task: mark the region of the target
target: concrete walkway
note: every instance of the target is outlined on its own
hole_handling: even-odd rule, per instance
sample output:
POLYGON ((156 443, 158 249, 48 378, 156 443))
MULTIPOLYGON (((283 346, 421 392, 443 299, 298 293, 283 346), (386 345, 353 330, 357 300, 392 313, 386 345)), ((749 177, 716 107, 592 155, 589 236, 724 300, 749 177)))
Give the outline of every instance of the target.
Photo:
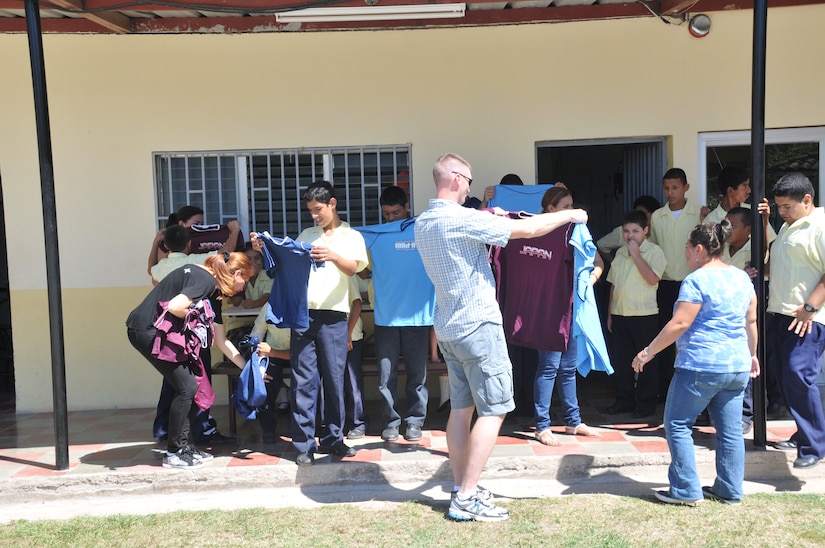
MULTIPOLYGON (((68 471, 55 471, 52 415, 0 415, 0 520, 66 518, 80 515, 137 514, 185 509, 228 509, 254 506, 273 507, 308 507, 341 502, 375 505, 392 504, 410 500, 447 501, 452 483, 444 432, 447 414, 432 410, 421 442, 383 442, 372 427, 365 438, 349 443, 358 449, 356 457, 343 459, 320 456, 313 467, 299 468, 294 464, 295 453, 285 436, 276 444, 262 444, 256 423, 241 421, 235 444, 213 448, 216 458, 198 471, 167 470, 160 466, 163 448, 147 437, 154 413, 152 409, 70 412, 70 466, 68 471)), ((659 416, 648 422, 631 421, 629 416, 607 417, 598 412, 607 405, 595 397, 582 409, 584 420, 602 433, 601 439, 566 435, 562 426, 552 428, 563 445, 549 448, 535 441, 529 419, 507 418, 481 483, 503 499, 597 493, 651 497, 653 490, 666 487, 669 456, 659 416)), ((746 493, 782 491, 825 493, 825 465, 802 471, 791 468, 796 453, 753 447, 751 433, 746 438, 746 493)), ((695 428, 697 458, 703 478, 710 482, 714 478, 713 428, 695 428)), ((792 420, 769 421, 768 442, 786 439, 795 429, 792 420)), ((228 409, 214 409, 220 424, 227 424, 228 409)))

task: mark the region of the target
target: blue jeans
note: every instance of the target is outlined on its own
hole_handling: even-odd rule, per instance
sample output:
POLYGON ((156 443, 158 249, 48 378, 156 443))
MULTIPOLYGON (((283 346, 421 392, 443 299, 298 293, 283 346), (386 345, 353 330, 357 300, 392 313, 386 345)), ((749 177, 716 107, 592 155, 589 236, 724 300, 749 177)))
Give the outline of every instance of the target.
POLYGON ((727 499, 741 500, 743 496, 742 487, 744 475, 744 441, 741 427, 743 394, 749 379, 749 373, 707 373, 676 369, 670 384, 665 406, 664 419, 666 437, 671 455, 671 462, 668 474, 671 497, 682 500, 699 500, 703 498, 701 482, 696 467, 692 428, 697 416, 707 407, 716 431, 716 479, 712 487, 714 494, 727 499))
POLYGON ((560 397, 563 411, 563 419, 566 426, 574 428, 581 423, 580 413, 576 390, 576 358, 577 354, 575 338, 570 337, 566 352, 538 351, 538 365, 535 378, 534 399, 536 430, 540 432, 549 428, 550 424, 550 409, 554 385, 560 397))

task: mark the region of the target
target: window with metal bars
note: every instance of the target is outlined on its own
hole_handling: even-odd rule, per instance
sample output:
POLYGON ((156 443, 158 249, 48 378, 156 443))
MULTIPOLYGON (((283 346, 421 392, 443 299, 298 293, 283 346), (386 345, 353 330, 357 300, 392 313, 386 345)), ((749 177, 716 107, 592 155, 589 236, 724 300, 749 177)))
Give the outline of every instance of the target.
POLYGON ((329 180, 335 188, 339 215, 353 226, 382 223, 379 201, 380 194, 386 187, 396 185, 406 189, 412 204, 411 165, 411 147, 407 145, 388 145, 384 146, 338 147, 237 151, 155 153, 156 213, 159 227, 165 226, 168 215, 187 204, 203 208, 205 223, 222 223, 238 218, 245 232, 266 230, 276 236, 295 236, 314 223, 300 197, 311 182, 329 180))

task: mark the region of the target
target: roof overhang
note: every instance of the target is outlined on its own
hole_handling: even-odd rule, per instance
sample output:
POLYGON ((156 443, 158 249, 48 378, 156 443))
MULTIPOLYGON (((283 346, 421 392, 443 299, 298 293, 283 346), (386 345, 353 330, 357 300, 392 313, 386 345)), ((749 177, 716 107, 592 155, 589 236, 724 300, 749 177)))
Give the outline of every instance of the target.
MULTIPOLYGON (((416 18, 399 20, 379 19, 357 21, 279 22, 278 14, 304 8, 337 7, 369 8, 372 4, 383 7, 404 5, 423 7, 454 3, 453 0, 320 0, 300 3, 295 0, 174 0, 154 2, 147 0, 49 0, 39 2, 43 33, 105 33, 128 34, 233 33, 382 30, 570 22, 583 20, 647 17, 660 17, 666 22, 677 24, 685 22, 688 14, 753 8, 753 0, 663 0, 626 2, 621 0, 516 0, 509 2, 494 0, 473 0, 467 3, 463 17, 445 18, 416 18)), ((26 26, 23 0, 0 0, 0 33, 25 33, 26 26)), ((822 4, 825 0, 771 0, 771 7, 822 4)))

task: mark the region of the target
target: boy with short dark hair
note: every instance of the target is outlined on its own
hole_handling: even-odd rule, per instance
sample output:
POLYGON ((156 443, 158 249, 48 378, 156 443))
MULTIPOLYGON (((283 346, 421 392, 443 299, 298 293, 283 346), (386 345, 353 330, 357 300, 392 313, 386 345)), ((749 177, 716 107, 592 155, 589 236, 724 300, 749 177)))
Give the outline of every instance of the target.
POLYGON ((390 442, 399 439, 401 423, 405 423, 403 437, 408 441, 420 441, 422 437, 428 402, 427 371, 427 356, 433 319, 435 294, 416 247, 414 232, 415 219, 409 219, 409 202, 405 191, 399 187, 388 187, 381 193, 380 202, 385 224, 357 228, 364 237, 370 253, 374 292, 375 328, 375 352, 379 367, 379 392, 382 398, 382 440, 390 442), (406 413, 402 416, 398 408, 398 361, 403 354, 405 362, 405 377, 406 413))
MULTIPOLYGON (((689 273, 690 269, 685 258, 685 244, 689 235, 696 225, 700 224, 700 207, 695 202, 687 200, 686 195, 690 187, 684 170, 677 168, 671 168, 663 175, 663 190, 667 203, 652 214, 650 221, 650 241, 660 247, 664 253, 667 263, 658 286, 657 295, 660 328, 664 327, 671 319, 675 302, 677 300, 681 283, 689 273)), ((666 396, 672 375, 675 358, 675 345, 671 345, 659 355, 659 398, 663 401, 666 396)))
POLYGON ((296 240, 314 245, 309 255, 317 263, 324 263, 322 267, 310 270, 307 291, 310 323, 307 329, 292 329, 290 350, 291 362, 292 442, 299 454, 295 462, 300 466, 313 465, 315 450, 341 457, 355 456, 356 451, 345 444, 343 430, 345 417, 344 380, 348 341, 347 319, 350 312, 350 277, 367 266, 367 255, 363 237, 339 217, 334 189, 328 181, 310 183, 302 197, 316 225, 303 231, 296 240), (316 405, 322 392, 324 399, 320 447, 316 447, 316 405))
POLYGON ((613 355, 611 361, 615 368, 617 394, 615 403, 606 411, 610 414, 632 412, 633 418, 645 418, 655 413, 658 390, 658 367, 645 368, 636 379, 632 366, 633 357, 644 348, 650 338, 658 329, 658 310, 656 296, 658 284, 666 265, 665 255, 661 248, 646 238, 649 230, 647 216, 643 211, 632 210, 626 213, 622 223, 623 235, 626 244, 618 249, 607 278, 608 282, 612 284, 608 309, 607 329, 611 333, 613 355))

